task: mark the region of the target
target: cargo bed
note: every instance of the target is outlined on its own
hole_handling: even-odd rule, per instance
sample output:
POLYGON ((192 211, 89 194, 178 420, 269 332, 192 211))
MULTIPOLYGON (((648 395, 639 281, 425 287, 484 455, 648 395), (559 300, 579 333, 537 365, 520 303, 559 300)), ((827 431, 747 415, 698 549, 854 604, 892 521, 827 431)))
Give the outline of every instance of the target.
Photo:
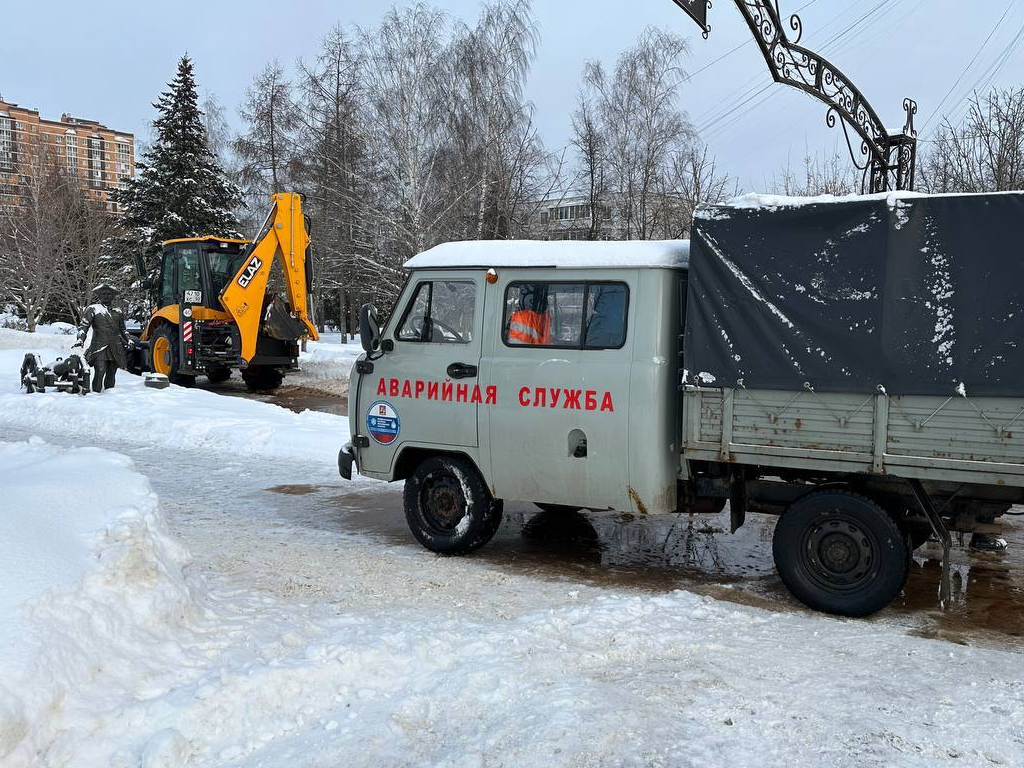
POLYGON ((879 475, 929 481, 1017 487, 1024 486, 1024 431, 1024 398, 949 396, 900 396, 833 393, 818 393, 808 387, 798 391, 688 386, 684 387, 683 459, 819 472, 879 475))

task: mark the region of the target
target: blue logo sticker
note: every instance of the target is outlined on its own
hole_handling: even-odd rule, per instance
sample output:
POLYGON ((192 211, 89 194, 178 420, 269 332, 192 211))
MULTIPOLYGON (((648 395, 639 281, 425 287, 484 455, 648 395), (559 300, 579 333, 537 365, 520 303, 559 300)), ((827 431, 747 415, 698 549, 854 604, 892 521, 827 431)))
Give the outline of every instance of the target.
POLYGON ((400 432, 400 419, 396 411, 391 404, 384 401, 376 401, 369 408, 366 419, 366 424, 370 435, 378 444, 387 445, 393 443, 397 438, 400 432))

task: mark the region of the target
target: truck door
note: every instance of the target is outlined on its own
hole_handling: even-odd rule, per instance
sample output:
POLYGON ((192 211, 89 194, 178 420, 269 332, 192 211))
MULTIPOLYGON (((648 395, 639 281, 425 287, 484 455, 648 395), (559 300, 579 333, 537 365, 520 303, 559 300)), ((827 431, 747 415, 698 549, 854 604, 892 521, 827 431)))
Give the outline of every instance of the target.
POLYGON ((491 472, 496 497, 579 507, 630 509, 628 449, 631 352, 626 342, 631 312, 630 282, 635 273, 602 270, 596 280, 593 271, 578 279, 563 277, 565 270, 523 273, 499 284, 502 306, 493 312, 498 319, 492 353, 487 353, 485 375, 499 390, 498 406, 485 409, 488 426, 491 472))
POLYGON ((374 361, 374 372, 360 376, 357 420, 354 425, 369 438, 370 446, 360 452, 360 471, 371 476, 389 474, 396 456, 404 446, 477 448, 478 444, 478 409, 487 396, 479 376, 484 297, 484 280, 482 271, 448 271, 414 272, 382 336, 386 354, 374 361))

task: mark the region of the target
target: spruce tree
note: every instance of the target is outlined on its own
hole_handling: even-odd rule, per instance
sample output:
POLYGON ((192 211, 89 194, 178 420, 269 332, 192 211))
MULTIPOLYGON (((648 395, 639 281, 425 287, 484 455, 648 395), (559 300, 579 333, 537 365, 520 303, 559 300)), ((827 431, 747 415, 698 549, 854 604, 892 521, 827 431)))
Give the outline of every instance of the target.
POLYGON ((143 254, 152 273, 161 241, 211 234, 226 237, 238 237, 238 222, 233 212, 241 198, 237 188, 228 178, 208 146, 203 114, 199 107, 192 60, 186 55, 180 59, 176 75, 154 105, 159 114, 154 122, 155 140, 137 165, 138 174, 120 194, 119 199, 124 211, 124 224, 132 249, 143 254))

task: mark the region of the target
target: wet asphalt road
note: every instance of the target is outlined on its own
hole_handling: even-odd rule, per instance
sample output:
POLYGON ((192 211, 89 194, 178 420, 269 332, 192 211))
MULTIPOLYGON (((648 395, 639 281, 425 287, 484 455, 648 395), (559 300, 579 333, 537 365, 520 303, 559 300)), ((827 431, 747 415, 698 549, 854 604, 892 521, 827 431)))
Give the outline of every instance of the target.
MULTIPOLYGON (((544 578, 574 579, 591 584, 662 592, 683 588, 727 600, 779 610, 804 610, 789 594, 774 572, 770 546, 776 517, 748 514, 746 525, 734 534, 728 534, 728 508, 721 515, 660 518, 640 518, 616 513, 588 512, 570 515, 541 513, 531 505, 509 504, 501 531, 478 555, 505 569, 544 578)), ((973 553, 954 535, 953 604, 943 612, 937 598, 941 549, 931 542, 917 551, 904 593, 887 609, 870 620, 902 624, 915 634, 966 644, 978 643, 1019 646, 1024 651, 1024 518, 1003 517, 1004 534, 1010 546, 1005 553, 973 553)), ((393 545, 412 543, 398 497, 367 492, 355 496, 345 493, 345 526, 393 545)), ((307 409, 347 413, 347 401, 335 397, 323 408, 324 394, 284 389, 273 395, 255 395, 296 411, 307 409)), ((312 496, 311 504, 331 504, 331 487, 314 484, 268 487, 274 494, 312 496)))
MULTIPOLYGON (((350 599, 343 586, 344 563, 338 563, 339 542, 358 542, 361 549, 417 557, 424 553, 406 528, 399 485, 368 483, 353 485, 339 479, 331 466, 301 467, 177 455, 171 472, 164 452, 155 448, 136 448, 90 441, 102 447, 128 454, 151 480, 173 530, 195 554, 199 569, 261 585, 278 592, 336 600, 350 599), (297 563, 307 576, 297 580, 293 572, 297 563)), ((667 592, 681 588, 727 601, 782 611, 803 611, 774 574, 770 541, 776 518, 753 514, 735 535, 727 533, 728 511, 720 515, 642 518, 612 512, 542 513, 530 504, 507 504, 503 525, 492 542, 473 555, 470 562, 509 575, 618 591, 667 592)), ((958 643, 1024 650, 1024 518, 1005 518, 1004 535, 1011 545, 1006 553, 976 555, 954 541, 954 604, 944 612, 938 607, 939 549, 933 543, 919 549, 904 593, 888 608, 866 621, 895 625, 914 635, 958 643)), ((344 398, 282 387, 277 393, 254 396, 296 410, 345 411, 344 398)), ((54 434, 43 438, 57 444, 83 444, 54 434)), ((29 434, 12 434, 9 439, 26 439, 29 434)))

